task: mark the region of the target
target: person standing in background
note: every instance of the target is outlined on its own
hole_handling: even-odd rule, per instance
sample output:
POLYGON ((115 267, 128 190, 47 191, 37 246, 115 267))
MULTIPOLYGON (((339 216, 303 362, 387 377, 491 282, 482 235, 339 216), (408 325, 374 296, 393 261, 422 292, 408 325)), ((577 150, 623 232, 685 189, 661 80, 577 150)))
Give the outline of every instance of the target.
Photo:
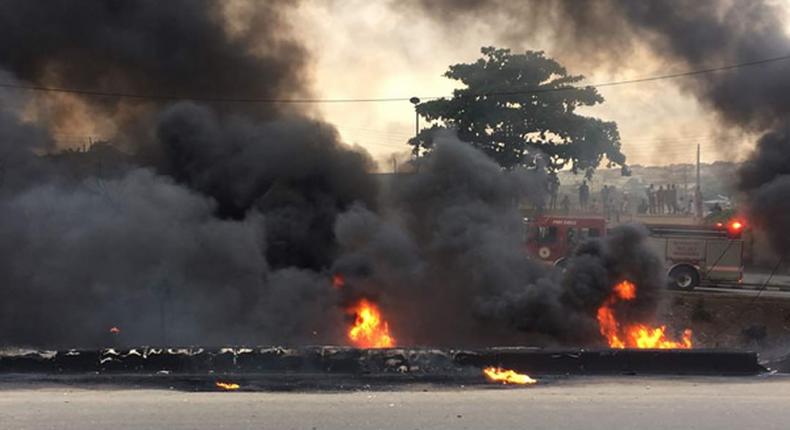
POLYGON ((672 184, 668 184, 667 187, 665 194, 665 198, 666 212, 668 214, 674 214, 673 193, 674 192, 672 184))
POLYGON ((652 215, 653 214, 655 214, 655 203, 656 199, 655 196, 654 185, 650 184, 646 191, 648 204, 648 213, 652 215))
POLYGON ((658 212, 660 215, 664 213, 666 196, 666 193, 664 189, 663 185, 661 185, 656 193, 656 204, 658 212))
POLYGON ((620 217, 622 206, 622 195, 617 189, 614 185, 609 187, 609 205, 610 215, 614 216, 616 222, 620 222, 620 217))
POLYGON ((588 206, 589 196, 590 190, 585 179, 579 187, 579 203, 582 211, 586 211, 588 206))
POLYGON ((549 207, 550 210, 557 210, 557 202, 559 186, 559 181, 557 175, 550 175, 548 182, 549 194, 550 198, 549 207))

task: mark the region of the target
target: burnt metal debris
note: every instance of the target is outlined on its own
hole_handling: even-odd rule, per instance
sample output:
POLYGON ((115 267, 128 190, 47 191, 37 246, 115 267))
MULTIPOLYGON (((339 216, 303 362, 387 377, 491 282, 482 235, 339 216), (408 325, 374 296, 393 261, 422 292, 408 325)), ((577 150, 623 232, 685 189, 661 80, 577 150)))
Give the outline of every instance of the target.
POLYGON ((486 366, 499 366, 534 375, 612 375, 633 374, 658 375, 755 375, 768 370, 759 365, 757 353, 725 350, 550 350, 521 347, 480 349, 476 350, 415 348, 363 349, 332 346, 313 346, 294 348, 281 347, 169 348, 145 347, 122 349, 44 351, 34 350, 0 350, 0 374, 98 374, 109 375, 132 374, 202 375, 223 374, 329 374, 368 375, 383 374, 415 376, 441 375, 445 377, 468 375, 486 366))

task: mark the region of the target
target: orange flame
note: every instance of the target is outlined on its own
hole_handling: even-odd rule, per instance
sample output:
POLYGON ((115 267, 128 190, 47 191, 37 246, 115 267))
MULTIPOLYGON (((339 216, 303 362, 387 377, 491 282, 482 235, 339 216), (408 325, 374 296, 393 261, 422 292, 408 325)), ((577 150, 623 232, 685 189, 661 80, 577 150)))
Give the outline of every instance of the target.
POLYGON ((621 300, 628 301, 636 298, 636 286, 628 281, 623 281, 614 286, 612 295, 601 305, 597 312, 600 333, 606 338, 610 347, 620 349, 627 348, 650 349, 687 349, 692 348, 692 332, 689 328, 684 331, 682 339, 677 341, 666 338, 666 326, 653 327, 639 323, 622 326, 617 320, 614 312, 613 305, 621 300))
POLYGON ((534 379, 530 378, 528 375, 515 372, 516 371, 491 366, 493 367, 487 367, 483 369, 483 373, 489 382, 507 384, 532 385, 538 382, 534 379))
POLYGON ((614 286, 613 290, 617 297, 624 300, 631 300, 635 299, 636 295, 636 285, 628 281, 622 281, 614 286))
POLYGON ((349 311, 355 315, 355 320, 353 325, 348 332, 348 336, 354 346, 362 348, 382 348, 393 347, 396 343, 394 338, 389 331, 388 323, 384 321, 378 308, 375 304, 365 299, 362 299, 349 311))
POLYGON ((240 385, 236 383, 228 382, 217 381, 215 384, 216 387, 225 390, 230 390, 228 391, 237 390, 240 388, 240 385))

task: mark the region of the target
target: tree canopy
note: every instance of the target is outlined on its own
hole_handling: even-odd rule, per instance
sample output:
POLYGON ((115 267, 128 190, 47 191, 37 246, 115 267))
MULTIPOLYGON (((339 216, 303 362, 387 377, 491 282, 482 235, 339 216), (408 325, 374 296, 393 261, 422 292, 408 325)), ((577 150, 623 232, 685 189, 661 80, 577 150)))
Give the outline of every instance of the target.
POLYGON ((505 168, 536 165, 538 154, 550 173, 569 166, 573 172, 583 172, 589 177, 604 159, 609 167, 620 166, 626 172, 625 157, 620 149, 620 138, 616 123, 577 114, 577 107, 600 105, 604 100, 595 87, 574 85, 584 78, 579 75, 570 75, 563 66, 540 51, 528 51, 523 54, 512 54, 510 50, 485 47, 481 49, 482 57, 473 63, 451 65, 444 76, 462 83, 464 87, 454 91, 452 97, 432 100, 417 105, 418 114, 434 124, 409 141, 417 154, 432 150, 434 132, 445 127, 455 129, 459 138, 481 149, 505 168))

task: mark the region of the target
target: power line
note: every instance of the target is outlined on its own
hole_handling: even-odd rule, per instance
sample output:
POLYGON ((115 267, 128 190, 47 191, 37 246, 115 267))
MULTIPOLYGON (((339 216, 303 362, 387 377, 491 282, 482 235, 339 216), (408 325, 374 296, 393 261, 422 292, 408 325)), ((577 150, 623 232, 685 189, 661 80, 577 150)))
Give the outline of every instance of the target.
POLYGON ((53 87, 37 85, 31 85, 4 83, 0 83, 0 88, 23 90, 74 94, 86 96, 142 99, 166 101, 181 100, 214 103, 284 104, 308 104, 331 103, 356 103, 379 102, 390 102, 408 100, 408 98, 398 98, 322 99, 313 98, 295 99, 269 98, 245 98, 223 97, 191 96, 169 95, 165 94, 113 92, 62 87, 53 87))
MULTIPOLYGON (((732 70, 739 68, 761 65, 790 59, 790 55, 783 56, 741 63, 727 65, 713 68, 701 69, 683 72, 653 76, 616 81, 597 83, 580 86, 571 86, 555 88, 541 88, 532 90, 514 91, 506 91, 464 95, 468 97, 511 95, 517 95, 556 92, 584 88, 600 88, 642 83, 686 77, 690 77, 705 74, 732 70)), ((434 99, 440 97, 430 97, 427 99, 434 99)))
MULTIPOLYGON (((135 93, 104 91, 63 87, 54 87, 39 85, 30 85, 0 82, 0 88, 45 92, 66 93, 86 96, 143 99, 168 101, 169 100, 183 100, 216 103, 282 104, 323 104, 346 103, 380 103, 409 101, 411 97, 369 98, 339 98, 335 99, 327 98, 239 98, 231 97, 187 96, 171 94, 135 93)), ((710 68, 624 80, 596 83, 580 86, 570 86, 550 88, 541 88, 529 90, 499 91, 463 95, 467 97, 485 97, 511 95, 522 95, 564 91, 583 88, 601 88, 642 83, 701 75, 789 60, 790 55, 782 56, 710 68)), ((436 100, 445 96, 418 96, 423 100, 436 100)))
POLYGON ((649 77, 638 78, 627 80, 609 82, 591 85, 597 88, 648 82, 660 80, 694 76, 704 74, 731 70, 744 67, 754 66, 776 62, 783 61, 790 59, 790 54, 782 56, 723 66, 676 73, 649 77))
POLYGON ((346 130, 354 132, 371 133, 376 134, 397 136, 400 137, 412 137, 414 136, 413 132, 409 132, 394 130, 373 129, 367 128, 363 128, 347 126, 340 124, 335 124, 335 127, 342 130, 346 130))
POLYGON ((715 135, 709 134, 703 134, 701 135, 671 136, 667 137, 659 137, 647 138, 643 137, 637 138, 625 137, 621 137, 621 141, 638 142, 646 142, 657 143, 668 142, 681 141, 681 140, 685 142, 693 140, 707 140, 718 139, 719 137, 715 135))

